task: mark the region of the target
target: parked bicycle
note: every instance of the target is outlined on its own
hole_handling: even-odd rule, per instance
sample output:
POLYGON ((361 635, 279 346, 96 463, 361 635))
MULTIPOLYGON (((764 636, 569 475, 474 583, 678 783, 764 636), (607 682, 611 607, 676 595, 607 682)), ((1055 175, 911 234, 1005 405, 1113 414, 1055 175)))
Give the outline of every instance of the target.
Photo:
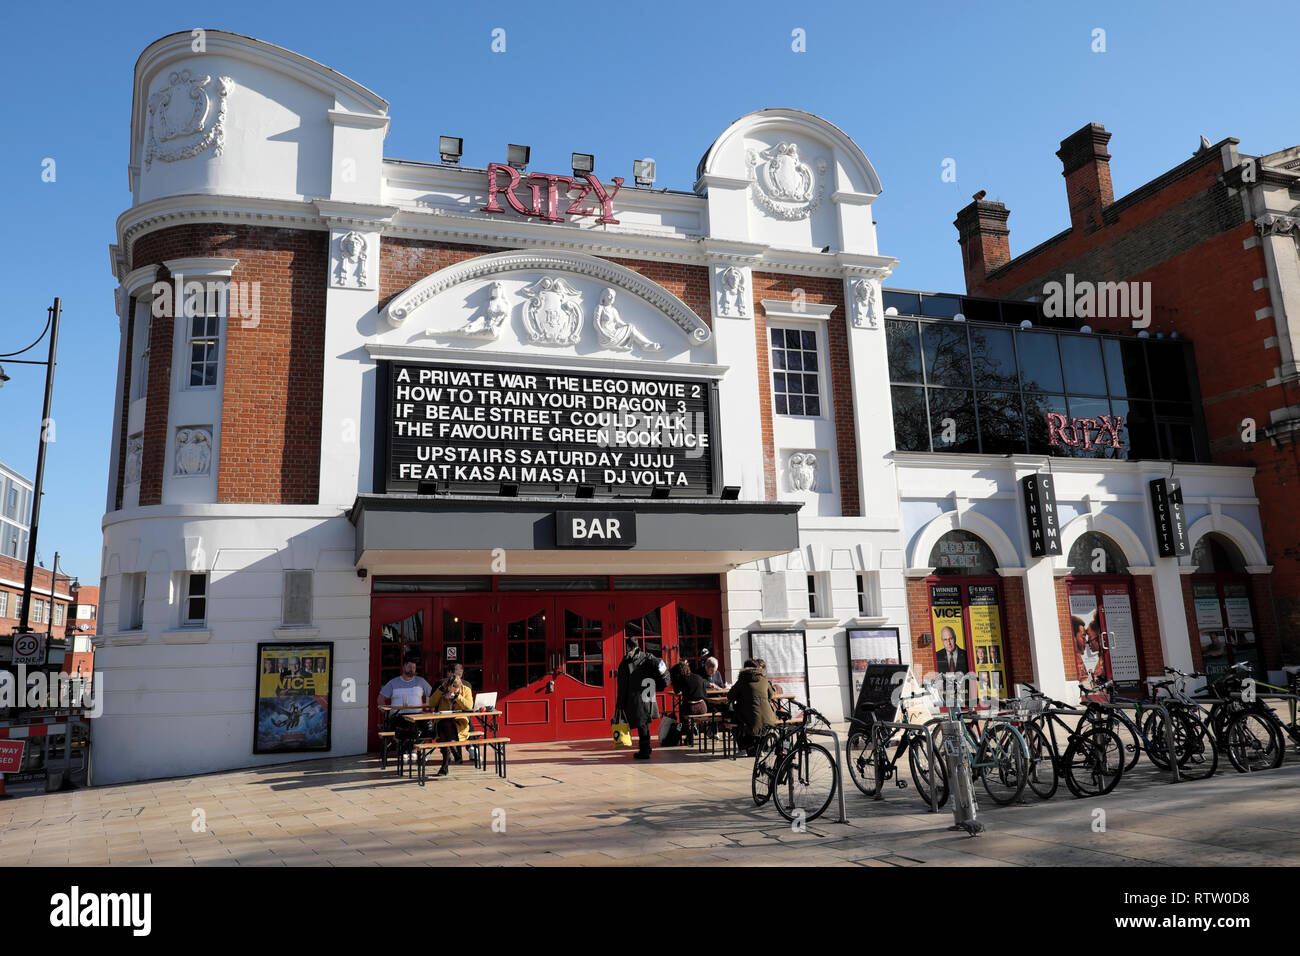
POLYGON ((1049 799, 1054 795, 1062 777, 1075 797, 1106 795, 1116 787, 1124 770, 1124 749, 1120 739, 1109 727, 1088 722, 1089 710, 1085 707, 1082 714, 1065 703, 1048 697, 1031 684, 1026 683, 1027 696, 1006 701, 1015 713, 1009 719, 1017 725, 1028 748, 1027 787, 1040 799, 1049 799), (1074 727, 1063 718, 1062 713, 1075 713, 1080 719, 1074 727), (1058 730, 1064 734, 1066 745, 1063 753, 1057 737, 1058 730))
POLYGON ((839 785, 839 766, 826 748, 808 739, 810 730, 829 729, 830 725, 824 716, 806 704, 798 701, 791 702, 802 711, 802 719, 781 725, 765 734, 756 751, 752 787, 756 804, 762 805, 767 799, 760 800, 761 775, 769 779, 768 793, 781 817, 793 821, 800 813, 804 821, 814 820, 824 813, 837 792, 839 785), (769 774, 765 767, 769 765, 773 768, 769 774))
MULTIPOLYGON (((997 715, 981 718, 973 711, 964 711, 958 697, 953 699, 947 719, 956 720, 960 726, 964 757, 971 770, 972 781, 978 780, 995 803, 1003 805, 1012 803, 1019 799, 1028 783, 1030 752, 1028 745, 1010 719, 997 715)), ((936 771, 938 795, 937 806, 946 804, 949 790, 945 760, 937 759, 936 771)), ((943 718, 935 718, 926 723, 938 737, 943 718)), ((929 790, 914 774, 914 781, 928 804, 929 790)))
POLYGON ((1292 690, 1253 680, 1250 675, 1252 669, 1249 663, 1239 662, 1209 686, 1214 702, 1209 709, 1209 723, 1219 747, 1226 752, 1230 762, 1238 772, 1253 772, 1279 767, 1285 758, 1286 737, 1300 745, 1300 730, 1296 718, 1296 696, 1292 690), (1290 723, 1284 723, 1273 708, 1255 695, 1259 691, 1287 695, 1290 705, 1290 723), (1254 682, 1250 685, 1245 684, 1248 679, 1254 682))
MULTIPOLYGON (((1174 740, 1174 754, 1180 775, 1192 780, 1209 778, 1217 771, 1218 751, 1214 735, 1205 718, 1211 718, 1211 713, 1185 691, 1186 679, 1205 676, 1201 674, 1185 674, 1172 668, 1166 668, 1166 672, 1174 675, 1171 679, 1152 683, 1152 699, 1162 704, 1168 712, 1174 740), (1158 696, 1164 690, 1165 697, 1158 696)), ((1159 712, 1153 712, 1143 721, 1143 731, 1154 737, 1152 727, 1164 732, 1159 712)))
MULTIPOLYGON (((845 757, 851 779, 863 794, 874 799, 883 799, 883 786, 886 781, 893 780, 896 788, 905 789, 908 784, 899 770, 899 764, 906 753, 911 776, 919 796, 929 807, 929 747, 926 733, 917 730, 893 728, 875 728, 874 723, 865 722, 857 718, 850 718, 851 729, 845 746, 845 757)), ((922 692, 902 697, 903 701, 931 697, 926 693, 922 692)))

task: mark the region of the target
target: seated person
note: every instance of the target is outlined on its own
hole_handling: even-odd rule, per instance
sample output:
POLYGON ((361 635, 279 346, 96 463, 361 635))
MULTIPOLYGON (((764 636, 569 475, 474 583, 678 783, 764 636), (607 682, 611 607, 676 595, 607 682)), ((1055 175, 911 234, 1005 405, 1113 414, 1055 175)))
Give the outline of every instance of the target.
POLYGON ((409 653, 404 656, 400 676, 392 678, 380 691, 378 697, 378 704, 382 707, 394 706, 401 708, 388 714, 401 714, 419 712, 432 693, 432 689, 428 682, 416 675, 419 659, 418 654, 409 653))
POLYGON ((728 700, 732 709, 732 716, 737 725, 736 734, 738 746, 744 748, 748 756, 753 756, 758 739, 771 727, 775 726, 777 722, 771 703, 772 687, 755 660, 746 660, 744 669, 738 674, 735 682, 728 694, 728 700))
POLYGON ((671 688, 680 698, 680 716, 685 724, 685 741, 688 745, 693 742, 693 723, 683 720, 687 715, 702 715, 708 713, 708 705, 705 694, 705 684, 702 676, 692 672, 689 662, 681 661, 671 669, 671 688))
MULTIPOLYGON (((756 659, 755 664, 761 671, 766 679, 767 674, 768 665, 765 659, 756 659)), ((783 693, 781 685, 774 683, 770 683, 772 696, 783 693)))
MULTIPOLYGON (((463 665, 457 663, 449 667, 445 676, 431 696, 429 702, 431 710, 439 712, 446 711, 468 712, 472 710, 474 697, 471 688, 463 679, 463 665)), ((437 720, 436 739, 440 741, 467 740, 469 733, 469 720, 464 718, 437 720)), ((458 763, 463 762, 462 748, 442 748, 443 762, 437 775, 447 775, 449 762, 452 758, 458 763)))
POLYGON ((718 668, 718 663, 717 659, 711 656, 707 656, 702 660, 703 679, 706 685, 706 690, 710 686, 720 688, 725 688, 725 683, 721 674, 718 668))

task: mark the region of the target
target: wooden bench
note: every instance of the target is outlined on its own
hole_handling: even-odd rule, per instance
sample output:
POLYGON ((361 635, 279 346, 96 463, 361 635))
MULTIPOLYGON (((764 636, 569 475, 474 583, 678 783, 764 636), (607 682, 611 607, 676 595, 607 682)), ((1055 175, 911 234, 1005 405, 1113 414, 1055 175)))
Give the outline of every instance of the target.
MULTIPOLYGON (((386 769, 389 751, 398 749, 398 742, 394 731, 381 731, 377 732, 380 740, 381 770, 386 769)), ((483 737, 483 732, 479 730, 469 731, 469 738, 483 737)), ((397 754, 400 772, 401 753, 397 754)))
MULTIPOLYGON (((431 753, 444 748, 457 749, 472 747, 490 748, 493 754, 495 772, 501 777, 506 777, 506 746, 511 740, 507 737, 484 737, 481 732, 471 732, 471 739, 447 741, 423 741, 415 745, 414 750, 417 757, 417 768, 420 785, 424 786, 427 779, 427 762, 431 753)), ((480 749, 474 754, 476 769, 486 770, 486 756, 485 749, 480 749)))
POLYGON ((716 711, 703 714, 691 714, 685 715, 686 721, 691 728, 691 732, 695 737, 696 748, 698 752, 705 752, 716 753, 717 731, 721 721, 721 714, 716 711))

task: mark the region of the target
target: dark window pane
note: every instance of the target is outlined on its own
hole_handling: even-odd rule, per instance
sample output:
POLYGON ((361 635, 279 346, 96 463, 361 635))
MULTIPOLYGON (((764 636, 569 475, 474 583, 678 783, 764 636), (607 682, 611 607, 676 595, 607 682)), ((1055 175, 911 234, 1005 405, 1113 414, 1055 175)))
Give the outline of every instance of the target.
POLYGON ((1017 334, 1022 386, 1026 389, 1053 392, 1063 391, 1063 386, 1058 354, 1057 337, 1054 333, 1021 331, 1017 334))
POLYGON ((786 368, 790 370, 801 371, 803 368, 803 353, 798 351, 790 351, 786 353, 786 368))
POLYGON ((981 450, 987 454, 1023 453, 1026 449, 1024 424, 1022 413, 1020 392, 980 392, 978 396, 979 410, 979 423, 981 438, 981 450))
POLYGON ((971 360, 975 383, 979 387, 1016 389, 1018 385, 1013 333, 1006 329, 993 329, 976 326, 969 326, 971 360))
POLYGON ((1102 361, 1100 341, 1090 336, 1065 335, 1060 337, 1061 356, 1065 374, 1065 390, 1071 394, 1106 395, 1106 384, 1102 361))
POLYGON ((968 322, 991 322, 996 323, 1001 320, 1000 302, 987 300, 965 297, 962 300, 962 311, 968 322))
POLYGON ((645 628, 647 636, 652 634, 657 635, 662 634, 661 621, 661 610, 658 607, 645 616, 645 628))
POLYGON ((772 352, 772 357, 773 369, 778 370, 784 370, 786 367, 786 353, 780 349, 774 349, 772 352))
POLYGON ((775 410, 776 414, 788 414, 788 404, 785 395, 781 394, 775 395, 775 410))
POLYGON ((821 414, 820 409, 819 398, 814 396, 809 396, 804 399, 804 414, 811 416, 816 416, 821 414))
POLYGON ((1126 426, 1129 438, 1129 457, 1133 459, 1156 459, 1161 458, 1150 401, 1130 401, 1126 426))
POLYGON ((800 330, 792 329, 787 329, 785 333, 786 337, 786 346, 790 349, 799 349, 801 344, 801 334, 800 330))
POLYGON ((929 451, 930 447, 925 398, 925 390, 919 387, 893 386, 891 392, 896 448, 901 451, 929 451))
POLYGON ((1162 430, 1166 440, 1164 457, 1172 460, 1183 461, 1196 461, 1196 452, 1194 434, 1191 424, 1167 423, 1162 430))
POLYGON ((798 395, 791 395, 788 399, 788 405, 789 407, 788 414, 793 415, 801 415, 805 414, 803 397, 798 395))
POLYGON ((599 686, 603 685, 602 666, 600 663, 588 663, 586 666, 586 676, 585 683, 592 686, 599 686))
POLYGON ((770 331, 770 335, 771 341, 774 346, 780 347, 784 345, 784 330, 777 328, 772 328, 770 331))
POLYGON ((1155 342, 1147 341, 1147 358, 1151 377, 1152 397, 1158 400, 1173 401, 1187 401, 1192 399, 1190 383, 1188 380, 1184 346, 1177 343, 1155 342))
POLYGON ((805 370, 815 372, 818 368, 818 358, 815 350, 810 350, 803 353, 803 364, 805 370))
POLYGON ((922 346, 927 384, 938 385, 971 386, 971 375, 965 324, 959 323, 948 324, 927 323, 922 326, 922 346))
POLYGON ((774 374, 774 389, 779 393, 783 393, 788 390, 787 381, 787 377, 784 373, 778 372, 774 374))
MULTIPOLYGON (((1025 405, 1026 425, 1029 441, 1029 452, 1033 454, 1044 454, 1062 456, 1072 456, 1074 447, 1064 442, 1058 437, 1056 446, 1050 443, 1048 413, 1054 413, 1068 420, 1068 409, 1065 397, 1061 395, 1047 395, 1027 393, 1023 396, 1025 405)), ((1065 430, 1065 437, 1072 440, 1073 435, 1068 426, 1065 430)))
POLYGON ((929 317, 951 318, 961 311, 961 298, 953 296, 933 295, 926 295, 921 298, 921 305, 922 315, 929 317))
POLYGON ((916 322, 901 320, 885 320, 890 381, 896 383, 911 383, 918 384, 922 383, 919 332, 916 322))
POLYGON ((810 330, 805 330, 801 332, 802 344, 802 349, 810 351, 815 351, 816 347, 816 336, 814 332, 810 330))
POLYGON ((978 444, 973 403, 973 393, 969 390, 927 388, 930 415, 932 448, 937 452, 978 452, 978 444))
POLYGON ((900 315, 920 315, 919 296, 915 293, 907 293, 884 290, 882 294, 882 304, 886 310, 891 307, 896 308, 900 315))

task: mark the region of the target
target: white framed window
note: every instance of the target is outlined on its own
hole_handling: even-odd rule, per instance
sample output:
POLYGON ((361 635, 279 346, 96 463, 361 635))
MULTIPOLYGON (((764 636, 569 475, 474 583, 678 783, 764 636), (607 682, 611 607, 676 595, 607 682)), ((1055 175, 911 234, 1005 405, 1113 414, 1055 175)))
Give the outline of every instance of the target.
POLYGON ((180 625, 188 627, 203 627, 206 623, 206 609, 208 593, 208 574, 204 573, 187 573, 182 575, 182 586, 180 616, 180 625))
POLYGON ((858 611, 859 616, 881 616, 881 602, 879 586, 879 573, 874 572, 856 572, 858 611))
POLYGON ((141 573, 122 574, 119 617, 119 628, 124 631, 139 630, 143 628, 143 613, 145 593, 145 574, 141 573))
POLYGON ((817 582, 816 575, 810 573, 807 577, 808 605, 808 611, 810 617, 818 617, 818 603, 817 582))
POLYGON ((305 627, 311 625, 313 610, 313 572, 309 570, 292 570, 284 572, 283 625, 287 627, 305 627))
POLYGON ((52 622, 54 626, 63 626, 65 623, 65 606, 57 603, 53 607, 53 618, 52 622))
POLYGON ((9 592, 5 591, 0 591, 0 618, 8 617, 9 592))
POLYGON ((15 604, 14 617, 17 619, 21 619, 24 602, 23 594, 17 593, 15 596, 15 604))
POLYGON ((148 373, 151 348, 152 310, 146 310, 144 321, 137 326, 137 345, 132 373, 132 384, 131 395, 132 401, 147 397, 148 381, 148 373))
POLYGON ((30 619, 30 623, 36 624, 45 623, 46 615, 47 601, 34 597, 30 619))
POLYGON ((220 347, 220 318, 215 309, 208 307, 204 312, 187 318, 187 349, 188 375, 186 389, 213 388, 217 385, 218 362, 220 347))
POLYGON ((817 329, 773 326, 769 330, 773 404, 775 414, 799 417, 823 417, 825 410, 825 404, 822 393, 821 356, 817 329))

